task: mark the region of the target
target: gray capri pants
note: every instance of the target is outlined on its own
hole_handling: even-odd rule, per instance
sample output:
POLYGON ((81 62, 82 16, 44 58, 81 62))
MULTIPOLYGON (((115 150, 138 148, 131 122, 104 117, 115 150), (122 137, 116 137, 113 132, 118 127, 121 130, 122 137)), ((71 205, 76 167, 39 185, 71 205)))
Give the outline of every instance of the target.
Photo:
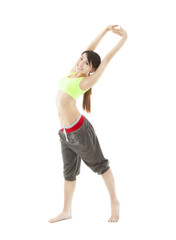
POLYGON ((96 134, 94 129, 92 125, 89 121, 84 115, 80 114, 74 123, 66 127, 62 126, 58 133, 60 137, 61 147, 61 151, 63 159, 63 175, 65 180, 72 181, 76 180, 76 176, 80 174, 81 158, 87 166, 95 172, 99 174, 99 175, 104 173, 110 168, 109 164, 109 160, 105 158, 103 154, 96 134))

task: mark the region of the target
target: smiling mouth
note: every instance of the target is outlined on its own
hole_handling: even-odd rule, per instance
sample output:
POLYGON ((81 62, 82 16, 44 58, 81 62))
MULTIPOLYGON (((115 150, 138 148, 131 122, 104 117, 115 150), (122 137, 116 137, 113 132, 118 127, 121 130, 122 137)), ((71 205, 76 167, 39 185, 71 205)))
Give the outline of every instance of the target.
POLYGON ((83 69, 78 66, 78 69, 83 70, 83 69))

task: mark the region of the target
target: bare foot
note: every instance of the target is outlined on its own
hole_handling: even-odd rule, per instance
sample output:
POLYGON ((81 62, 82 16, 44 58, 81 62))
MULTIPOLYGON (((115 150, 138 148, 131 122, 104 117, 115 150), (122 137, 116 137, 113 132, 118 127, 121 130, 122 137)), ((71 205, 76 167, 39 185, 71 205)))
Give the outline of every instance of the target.
POLYGON ((109 220, 107 221, 110 222, 117 222, 119 219, 119 213, 120 203, 116 200, 114 201, 112 201, 111 204, 111 216, 109 220))
POLYGON ((62 212, 62 213, 55 217, 50 219, 50 220, 47 221, 51 223, 57 222, 63 220, 69 219, 72 218, 72 214, 69 212, 62 212))

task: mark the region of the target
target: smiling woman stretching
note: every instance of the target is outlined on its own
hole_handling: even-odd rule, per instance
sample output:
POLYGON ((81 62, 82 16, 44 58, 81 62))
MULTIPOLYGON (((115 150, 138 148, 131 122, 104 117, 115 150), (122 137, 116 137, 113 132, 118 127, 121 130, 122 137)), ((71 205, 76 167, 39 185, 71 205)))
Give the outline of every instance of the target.
POLYGON ((76 106, 76 101, 79 96, 83 94, 83 109, 90 113, 90 96, 92 92, 92 86, 96 84, 109 62, 112 58, 125 42, 127 38, 127 33, 122 27, 116 28, 119 25, 109 25, 94 40, 81 55, 69 74, 59 80, 59 90, 57 94, 56 101, 61 127, 58 133, 60 138, 63 161, 63 174, 65 179, 64 184, 64 204, 63 211, 57 216, 49 220, 50 223, 72 218, 72 213, 71 209, 73 194, 75 190, 76 182, 76 177, 80 172, 81 158, 87 166, 93 171, 102 176, 110 195, 111 203, 111 217, 107 220, 110 222, 117 222, 119 218, 119 209, 120 205, 116 195, 115 184, 113 175, 109 165, 109 160, 104 157, 95 131, 89 120, 83 115, 79 111, 76 106), (110 31, 121 36, 121 39, 104 58, 102 61, 97 53, 93 51, 103 37, 108 31, 110 31))

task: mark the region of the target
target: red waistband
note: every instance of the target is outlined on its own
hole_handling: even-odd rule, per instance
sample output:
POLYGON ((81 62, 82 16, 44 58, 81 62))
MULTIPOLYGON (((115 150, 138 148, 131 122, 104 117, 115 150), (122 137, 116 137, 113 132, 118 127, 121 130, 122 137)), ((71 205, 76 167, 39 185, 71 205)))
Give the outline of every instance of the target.
MULTIPOLYGON (((83 116, 82 114, 80 119, 73 127, 69 128, 65 128, 65 131, 68 132, 72 132, 76 130, 82 125, 85 118, 84 114, 83 116)), ((62 128, 61 131, 64 132, 64 128, 62 128)))

